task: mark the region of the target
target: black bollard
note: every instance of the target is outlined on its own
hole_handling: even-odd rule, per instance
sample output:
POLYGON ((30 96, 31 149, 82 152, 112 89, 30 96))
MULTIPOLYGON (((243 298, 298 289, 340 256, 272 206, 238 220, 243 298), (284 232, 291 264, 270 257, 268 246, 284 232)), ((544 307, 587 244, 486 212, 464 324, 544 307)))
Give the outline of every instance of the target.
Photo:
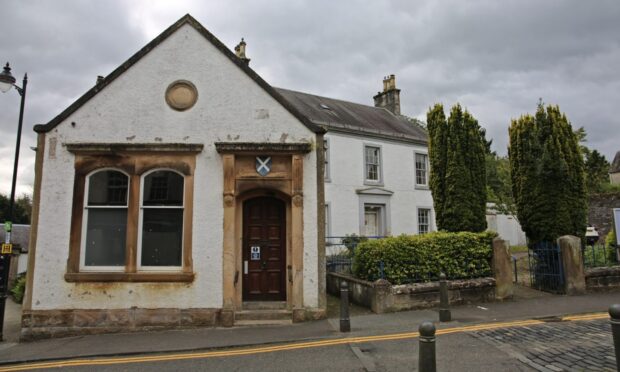
POLYGON ((611 323, 612 332, 615 351, 617 368, 620 372, 620 304, 614 304, 609 307, 609 313, 611 317, 610 323, 611 323))
POLYGON ((436 366, 435 343, 436 339, 435 334, 436 329, 432 322, 425 321, 419 327, 419 351, 418 370, 421 372, 436 372, 436 366))
POLYGON ((447 285, 446 276, 444 273, 440 273, 440 299, 439 314, 439 318, 440 322, 447 322, 451 321, 451 312, 449 308, 449 302, 447 285))
POLYGON ((342 280, 340 290, 340 332, 350 332, 350 325, 349 308, 348 283, 342 280))

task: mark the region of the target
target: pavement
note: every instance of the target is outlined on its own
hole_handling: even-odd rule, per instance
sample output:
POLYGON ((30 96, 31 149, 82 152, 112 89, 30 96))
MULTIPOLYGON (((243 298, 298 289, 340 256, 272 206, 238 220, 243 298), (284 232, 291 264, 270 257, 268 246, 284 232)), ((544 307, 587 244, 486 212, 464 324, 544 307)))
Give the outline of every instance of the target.
MULTIPOLYGON (((19 328, 19 306, 8 301, 5 325, 5 342, 0 343, 0 365, 92 357, 119 356, 213 350, 308 341, 388 335, 406 332, 415 332, 423 321, 438 321, 438 312, 432 309, 383 314, 373 314, 355 306, 352 310, 351 333, 340 333, 337 313, 325 320, 290 325, 228 328, 207 328, 81 336, 21 343, 16 342, 16 332, 19 328)), ((551 327, 565 315, 606 312, 611 303, 620 303, 620 292, 594 293, 577 296, 552 295, 520 287, 514 300, 509 301, 456 306, 451 309, 453 322, 436 323, 437 330, 498 322, 505 322, 530 319, 543 319, 551 327)), ((526 333, 511 338, 500 332, 511 332, 512 327, 498 330, 480 331, 465 345, 458 342, 455 335, 437 336, 448 348, 452 341, 455 350, 470 350, 468 357, 475 364, 479 357, 491 362, 496 355, 490 355, 496 347, 530 366, 530 370, 542 370, 552 362, 544 360, 542 365, 528 357, 527 351, 519 348, 524 344, 514 343, 521 339, 530 342, 526 333), (518 357, 534 363, 529 364, 518 357)), ((590 331, 609 329, 608 319, 601 319, 590 331)), ((440 362, 463 367, 466 359, 440 362)), ((557 331, 558 340, 572 338, 564 332, 557 331)), ((594 342, 593 347, 597 350, 597 339, 590 338, 582 342, 594 342)), ((554 334, 548 329, 543 329, 542 334, 554 334)), ((558 367, 545 369, 553 371, 563 370, 558 367)), ((525 370, 512 367, 505 370, 525 370)), ((506 363, 503 358, 496 363, 506 363)), ((554 357, 551 350, 547 357, 554 357)), ((606 338, 602 343, 610 342, 606 338)), ((600 358, 609 359, 608 355, 600 358)))

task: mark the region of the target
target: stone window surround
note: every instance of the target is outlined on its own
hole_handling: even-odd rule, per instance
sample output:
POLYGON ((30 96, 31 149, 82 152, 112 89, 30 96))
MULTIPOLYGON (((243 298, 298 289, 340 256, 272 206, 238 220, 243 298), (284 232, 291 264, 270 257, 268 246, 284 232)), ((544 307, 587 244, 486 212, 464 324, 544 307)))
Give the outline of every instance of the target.
POLYGON ((75 172, 69 255, 65 277, 66 282, 192 282, 194 278, 192 256, 193 186, 196 154, 202 151, 204 145, 196 144, 65 144, 67 150, 75 154, 75 172), (130 176, 128 210, 128 221, 126 242, 126 264, 123 272, 85 272, 80 270, 81 241, 86 177, 96 169, 111 168, 119 170, 130 176), (185 201, 183 233, 183 253, 182 266, 176 271, 138 271, 138 229, 141 177, 154 169, 168 169, 182 174, 185 180, 184 189, 185 201))
POLYGON ((430 167, 429 157, 428 153, 419 151, 415 151, 414 154, 414 184, 416 189, 420 189, 427 190, 429 189, 429 187, 430 171, 429 173, 430 167), (417 155, 422 155, 426 156, 426 183, 424 184, 419 184, 417 181, 417 155))
POLYGON ((366 204, 377 205, 383 206, 383 217, 381 215, 383 235, 387 236, 391 234, 391 215, 390 200, 393 193, 391 191, 378 188, 370 188, 357 190, 356 191, 359 201, 359 231, 360 235, 364 235, 365 207, 366 204))
POLYGON ((383 172, 383 150, 381 145, 376 143, 369 143, 365 142, 362 149, 363 169, 363 181, 364 185, 382 186, 384 185, 383 172), (378 154, 377 174, 378 180, 371 180, 367 178, 366 149, 370 147, 379 149, 378 154))
POLYGON ((428 206, 417 206, 416 209, 415 222, 416 220, 416 230, 420 235, 419 226, 419 210, 424 209, 429 211, 428 218, 428 231, 429 233, 435 231, 433 215, 433 211, 432 207, 428 206))

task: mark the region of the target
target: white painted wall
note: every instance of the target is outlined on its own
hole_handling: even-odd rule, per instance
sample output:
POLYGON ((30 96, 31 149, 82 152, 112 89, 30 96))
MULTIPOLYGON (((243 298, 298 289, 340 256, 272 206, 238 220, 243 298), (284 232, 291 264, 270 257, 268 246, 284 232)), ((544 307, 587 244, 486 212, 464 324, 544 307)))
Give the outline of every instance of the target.
POLYGON ((431 230, 435 230, 432 196, 430 189, 420 189, 415 187, 415 169, 414 158, 415 152, 428 153, 426 146, 345 134, 334 132, 329 132, 325 136, 329 141, 329 151, 330 181, 325 185, 326 201, 330 206, 330 225, 329 230, 331 236, 341 236, 354 233, 360 235, 360 197, 355 190, 372 187, 364 184, 364 144, 379 145, 381 149, 383 173, 383 184, 381 188, 394 192, 389 199, 390 225, 388 231, 391 235, 408 234, 418 234, 417 215, 417 208, 431 208, 431 230))
MULTIPOLYGON (((148 308, 182 307, 193 308, 218 308, 222 306, 222 247, 223 231, 222 188, 223 179, 221 159, 214 146, 214 141, 263 142, 315 142, 315 135, 303 125, 192 27, 185 25, 158 46, 53 130, 47 134, 42 178, 40 211, 33 293, 33 309, 90 308, 127 308, 133 306, 148 308), (67 283, 64 278, 68 253, 74 174, 74 156, 64 148, 63 144, 80 142, 109 143, 204 143, 204 151, 197 156, 194 187, 193 246, 193 262, 196 278, 193 283, 119 283, 101 286, 95 283, 67 283), (190 80, 198 89, 198 101, 193 108, 185 112, 174 111, 165 104, 164 93, 168 85, 178 79, 190 80), (257 119, 256 110, 268 110, 269 118, 257 119)), ((304 158, 304 290, 305 306, 318 306, 318 288, 316 202, 316 153, 312 152, 304 158)))
POLYGON ((527 245, 526 236, 517 220, 514 216, 502 214, 487 213, 486 217, 487 223, 487 229, 498 233, 499 237, 509 242, 510 246, 521 245, 527 245))

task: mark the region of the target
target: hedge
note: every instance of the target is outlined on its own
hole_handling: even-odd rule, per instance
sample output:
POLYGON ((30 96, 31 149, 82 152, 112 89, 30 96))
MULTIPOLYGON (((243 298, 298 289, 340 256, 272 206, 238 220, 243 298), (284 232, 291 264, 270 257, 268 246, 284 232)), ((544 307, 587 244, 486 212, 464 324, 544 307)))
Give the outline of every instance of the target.
POLYGON ((353 265, 353 272, 355 276, 361 279, 373 281, 382 277, 381 270, 383 265, 383 278, 394 284, 436 280, 442 272, 450 279, 485 277, 492 274, 490 263, 492 256, 492 239, 498 235, 494 232, 484 232, 480 233, 462 232, 453 233, 445 232, 435 232, 427 234, 410 236, 404 235, 362 242, 356 247, 353 265))

